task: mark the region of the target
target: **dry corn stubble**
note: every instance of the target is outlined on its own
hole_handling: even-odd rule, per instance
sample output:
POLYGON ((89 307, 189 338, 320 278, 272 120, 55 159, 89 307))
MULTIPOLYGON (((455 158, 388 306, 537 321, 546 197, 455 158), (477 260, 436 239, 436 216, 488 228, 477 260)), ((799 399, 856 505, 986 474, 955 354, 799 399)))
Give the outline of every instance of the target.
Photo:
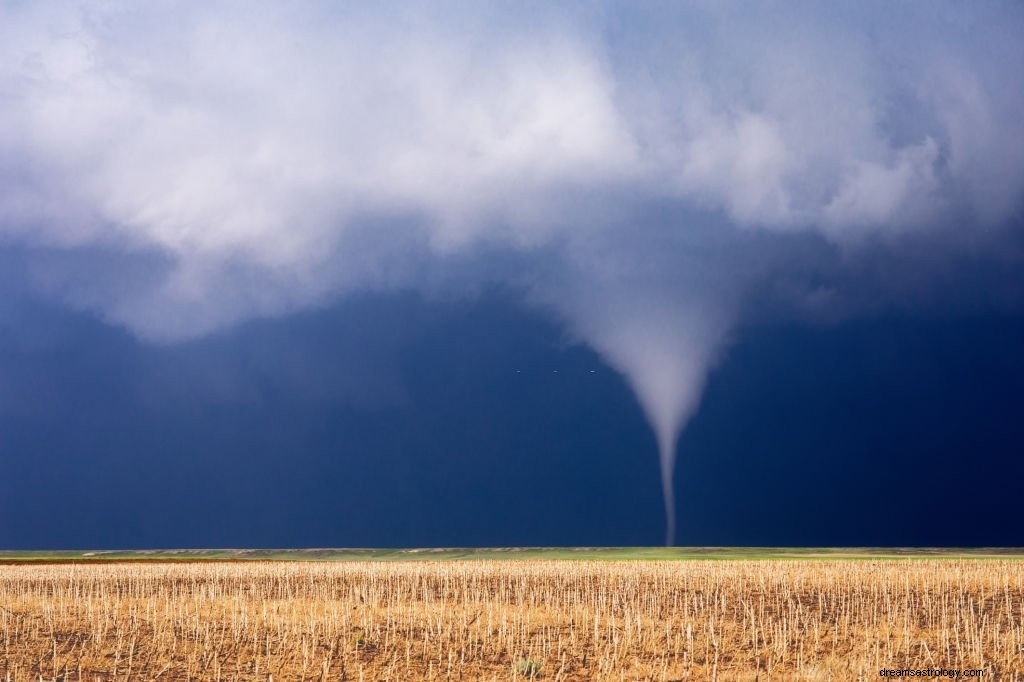
POLYGON ((675 562, 491 561, 382 563, 253 562, 0 566, 0 680, 328 680, 507 680, 528 677, 551 680, 660 680, 875 679, 882 667, 984 668, 987 679, 1024 679, 1024 564, 1012 561, 883 560, 875 561, 697 561, 675 562))

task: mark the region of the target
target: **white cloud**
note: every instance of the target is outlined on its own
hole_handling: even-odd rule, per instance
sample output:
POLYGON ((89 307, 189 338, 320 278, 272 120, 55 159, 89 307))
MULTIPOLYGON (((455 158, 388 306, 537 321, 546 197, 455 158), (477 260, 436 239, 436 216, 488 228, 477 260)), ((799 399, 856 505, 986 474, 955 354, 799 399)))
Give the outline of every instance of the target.
MULTIPOLYGON (((429 245, 442 254, 470 249, 480 240, 534 248, 609 217, 631 223, 610 197, 660 198, 724 213, 739 227, 821 232, 841 242, 869 233, 937 222, 952 201, 997 223, 1020 206, 1024 152, 1012 115, 1024 102, 1011 61, 1022 53, 992 22, 1020 23, 1019 13, 976 19, 986 44, 949 42, 958 25, 909 15, 886 26, 869 12, 834 18, 819 10, 745 18, 731 8, 698 8, 660 22, 644 50, 634 52, 602 36, 600 20, 574 21, 548 15, 516 25, 502 9, 429 12, 409 4, 379 11, 339 12, 320 5, 44 3, 27 7, 4 5, 0 85, 5 96, 0 141, 6 157, 0 232, 23 242, 70 248, 94 244, 165 253, 179 266, 162 290, 167 297, 196 298, 223 263, 263 269, 274 286, 322 267, 352 267, 351 229, 367 217, 407 216, 419 221, 429 245), (941 48, 960 51, 926 62, 916 52, 941 48), (902 100, 917 104, 904 114, 897 109, 902 100)), ((208 328, 143 329, 130 317, 120 320, 150 335, 172 337, 208 328)))
POLYGON ((846 231, 864 229, 885 229, 892 226, 896 228, 922 224, 928 220, 941 220, 940 210, 943 206, 938 179, 935 171, 939 148, 933 139, 928 138, 920 145, 899 150, 890 164, 859 161, 852 163, 848 172, 842 176, 838 192, 823 210, 823 223, 835 237, 842 239, 846 231))

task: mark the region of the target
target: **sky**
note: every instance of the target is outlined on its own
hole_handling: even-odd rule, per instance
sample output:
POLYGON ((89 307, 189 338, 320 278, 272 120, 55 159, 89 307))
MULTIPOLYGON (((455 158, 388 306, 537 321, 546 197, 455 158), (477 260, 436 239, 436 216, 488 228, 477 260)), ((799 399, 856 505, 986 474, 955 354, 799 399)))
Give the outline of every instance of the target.
POLYGON ((127 3, 109 2, 0 3, 0 548, 616 545, 1024 545, 1021 448, 1024 377, 1024 44, 1024 10, 1012 3, 805 4, 463 3, 127 3))

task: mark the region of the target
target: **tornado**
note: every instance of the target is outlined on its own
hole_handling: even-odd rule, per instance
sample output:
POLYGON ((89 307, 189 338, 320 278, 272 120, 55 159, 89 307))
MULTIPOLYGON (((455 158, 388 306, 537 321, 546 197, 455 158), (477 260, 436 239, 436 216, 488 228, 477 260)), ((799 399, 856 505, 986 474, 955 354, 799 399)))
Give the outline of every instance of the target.
POLYGON ((614 346, 609 346, 606 353, 621 370, 632 388, 654 433, 658 451, 662 491, 666 521, 666 545, 675 545, 676 504, 674 483, 678 441, 681 431, 697 407, 710 363, 710 350, 693 341, 693 335, 657 335, 640 329, 634 330, 635 340, 614 346))
POLYGON ((677 510, 675 475, 679 435, 698 407, 708 375, 726 343, 735 315, 736 303, 719 288, 690 282, 682 291, 674 279, 662 273, 648 279, 604 279, 591 271, 582 274, 578 288, 563 283, 559 291, 573 293, 560 299, 557 304, 562 316, 586 343, 596 350, 608 364, 622 375, 635 396, 653 433, 657 449, 665 518, 665 544, 675 545, 677 510))
POLYGON ((663 310, 664 317, 650 320, 632 320, 619 324, 613 333, 594 339, 595 344, 614 367, 621 371, 635 394, 653 431, 657 443, 666 526, 665 544, 675 545, 676 515, 675 473, 678 444, 680 433, 697 408, 710 369, 721 342, 721 334, 713 326, 684 308, 663 310))

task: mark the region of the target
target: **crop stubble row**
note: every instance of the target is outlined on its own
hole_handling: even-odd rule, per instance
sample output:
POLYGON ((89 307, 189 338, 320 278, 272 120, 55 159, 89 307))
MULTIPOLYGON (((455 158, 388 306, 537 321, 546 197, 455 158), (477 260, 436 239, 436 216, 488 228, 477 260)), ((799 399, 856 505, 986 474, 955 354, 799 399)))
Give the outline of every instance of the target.
POLYGON ((877 678, 880 667, 984 668, 988 679, 1024 679, 1024 564, 1015 561, 891 560, 887 561, 698 561, 670 562, 490 561, 385 563, 275 562, 94 564, 0 567, 0 680, 269 680, 509 680, 532 674, 547 680, 822 679, 877 678))

